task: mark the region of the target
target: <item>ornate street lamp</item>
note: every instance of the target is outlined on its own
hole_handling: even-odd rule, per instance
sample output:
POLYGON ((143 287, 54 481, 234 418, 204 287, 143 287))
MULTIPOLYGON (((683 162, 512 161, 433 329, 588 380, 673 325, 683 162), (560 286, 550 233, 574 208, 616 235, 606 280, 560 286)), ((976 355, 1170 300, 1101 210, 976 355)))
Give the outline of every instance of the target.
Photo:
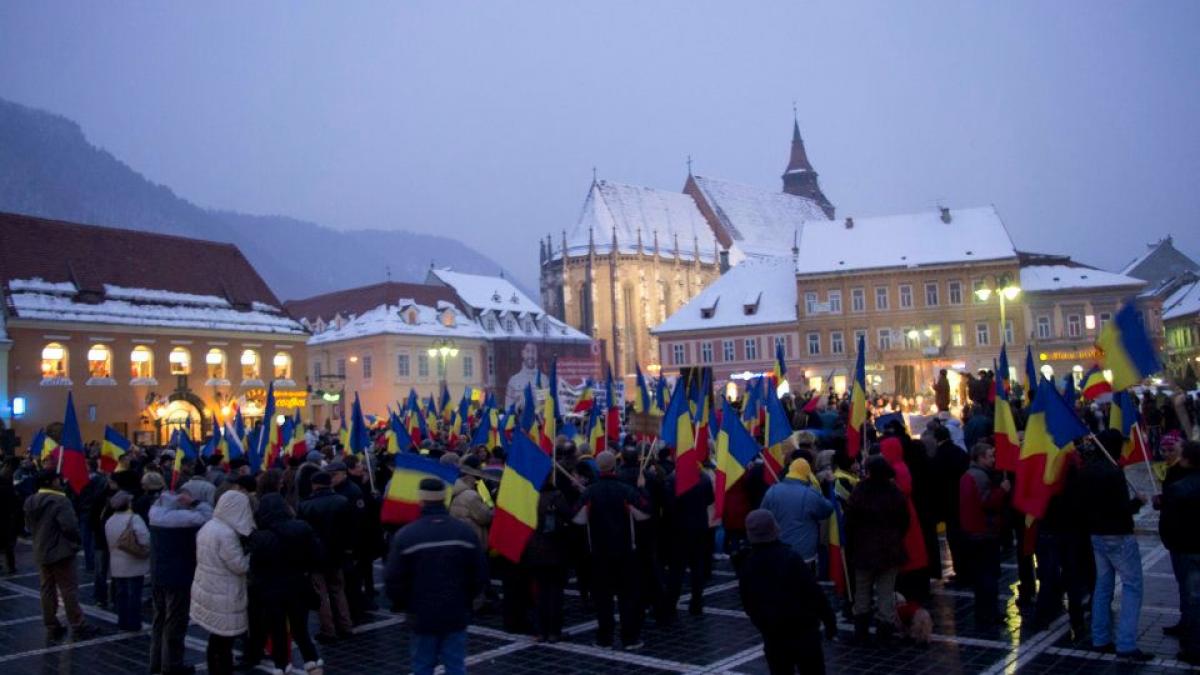
POLYGON ((986 302, 994 294, 999 298, 1002 341, 1006 341, 1007 330, 1006 311, 1006 301, 1013 301, 1020 295, 1021 291, 1020 285, 1005 273, 992 278, 992 284, 989 288, 986 281, 984 285, 974 291, 979 300, 986 302))
POLYGON ((426 351, 431 358, 439 359, 439 370, 441 377, 441 383, 445 386, 447 379, 447 359, 456 357, 459 351, 453 339, 443 339, 439 338, 433 342, 432 346, 426 351))

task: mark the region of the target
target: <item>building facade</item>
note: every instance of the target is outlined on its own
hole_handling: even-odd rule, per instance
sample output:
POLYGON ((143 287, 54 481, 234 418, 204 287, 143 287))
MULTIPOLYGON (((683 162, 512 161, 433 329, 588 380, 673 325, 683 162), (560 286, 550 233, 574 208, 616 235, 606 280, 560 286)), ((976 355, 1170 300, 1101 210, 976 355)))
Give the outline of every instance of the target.
POLYGON ((1161 301, 1164 333, 1164 359, 1168 374, 1179 382, 1194 387, 1196 375, 1200 372, 1200 328, 1197 324, 1200 319, 1200 263, 1175 248, 1172 236, 1168 236, 1146 246, 1146 250, 1123 269, 1122 274, 1146 280, 1148 284, 1139 297, 1153 297, 1161 301))
POLYGON ((0 279, 3 283, 7 329, 12 344, 8 356, 9 401, 19 400, 24 413, 12 417, 13 426, 26 444, 40 427, 53 428, 62 421, 68 393, 72 393, 84 441, 100 440, 108 424, 139 444, 165 443, 174 429, 185 429, 194 440, 203 439, 237 404, 251 423, 263 414, 267 389, 273 383, 279 412, 291 412, 306 405, 305 329, 280 309, 280 302, 234 245, 0 213, 0 279))

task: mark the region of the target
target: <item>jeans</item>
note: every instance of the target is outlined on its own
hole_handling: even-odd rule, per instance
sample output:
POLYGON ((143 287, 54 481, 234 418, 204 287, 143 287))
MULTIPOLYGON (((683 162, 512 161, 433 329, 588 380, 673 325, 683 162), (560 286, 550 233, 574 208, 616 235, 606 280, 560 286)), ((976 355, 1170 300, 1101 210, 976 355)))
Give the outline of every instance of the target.
POLYGON ((114 578, 116 592, 114 602, 118 617, 118 627, 123 630, 137 631, 141 630, 142 624, 141 607, 143 583, 143 576, 114 578))
POLYGON ((1092 601, 1092 640, 1094 646, 1103 646, 1113 643, 1111 605, 1114 597, 1115 575, 1119 574, 1122 582, 1121 606, 1116 631, 1116 651, 1129 652, 1137 648, 1136 640, 1139 616, 1143 597, 1143 579, 1140 553, 1135 537, 1131 535, 1091 535, 1096 567, 1096 583, 1092 601))
POLYGON ((461 675, 466 673, 465 663, 467 634, 464 630, 442 634, 428 634, 414 633, 411 638, 410 647, 413 672, 417 675, 431 675, 439 663, 444 667, 446 675, 461 675))
POLYGON ((1184 592, 1185 604, 1181 606, 1183 631, 1180 637, 1181 648, 1185 653, 1195 656, 1200 656, 1200 554, 1180 554, 1180 570, 1182 574, 1179 578, 1184 592))
POLYGON ((186 632, 189 624, 190 594, 190 586, 172 587, 155 584, 152 588, 153 616, 151 638, 150 671, 155 672, 171 673, 178 671, 183 665, 186 632))

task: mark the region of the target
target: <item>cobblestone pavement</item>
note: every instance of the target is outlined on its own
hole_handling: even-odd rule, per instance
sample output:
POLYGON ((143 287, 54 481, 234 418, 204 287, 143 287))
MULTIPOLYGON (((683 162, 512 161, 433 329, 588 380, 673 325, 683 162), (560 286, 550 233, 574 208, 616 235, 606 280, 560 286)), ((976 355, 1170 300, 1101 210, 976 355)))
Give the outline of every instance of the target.
MULTIPOLYGON (((843 623, 838 639, 825 645, 829 673, 1028 673, 1154 673, 1197 672, 1174 660, 1178 642, 1162 636, 1161 627, 1177 621, 1177 594, 1167 557, 1154 533, 1154 515, 1148 512, 1139 522, 1146 588, 1138 647, 1157 656, 1152 662, 1135 666, 1087 650, 1088 635, 1073 635, 1064 618, 1043 632, 1031 633, 1012 597, 1016 566, 1009 559, 1003 569, 1009 628, 982 631, 972 625, 972 602, 969 592, 937 587, 932 610, 936 635, 928 647, 899 643, 886 649, 850 646, 850 626, 843 623)), ((646 646, 636 653, 594 647, 595 620, 573 591, 568 591, 564 642, 544 644, 502 631, 498 615, 481 616, 469 630, 469 671, 481 673, 673 673, 767 673, 758 635, 741 610, 735 580, 726 561, 720 560, 707 589, 704 615, 692 617, 683 611, 676 627, 662 630, 649 621, 644 634, 646 646)), ((95 638, 47 645, 40 619, 37 575, 31 572, 28 544, 21 544, 19 561, 25 573, 0 579, 0 671, 3 675, 87 673, 147 673, 148 632, 118 632, 114 615, 91 604, 91 575, 81 571, 82 595, 89 620, 100 629, 95 638)), ((401 616, 381 611, 372 614, 372 621, 357 628, 353 637, 322 649, 328 674, 408 672, 408 631, 401 616)), ((187 643, 189 661, 203 670, 204 632, 192 627, 187 643)))

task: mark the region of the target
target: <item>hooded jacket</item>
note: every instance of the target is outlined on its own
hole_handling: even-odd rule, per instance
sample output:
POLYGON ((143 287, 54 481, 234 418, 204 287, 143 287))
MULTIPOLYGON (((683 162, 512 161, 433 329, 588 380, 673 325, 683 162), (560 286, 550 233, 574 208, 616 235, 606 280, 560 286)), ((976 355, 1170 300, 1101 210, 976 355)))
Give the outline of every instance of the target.
POLYGON ((449 510, 451 516, 469 525, 476 533, 482 546, 486 547, 488 538, 488 531, 493 518, 493 510, 483 502, 482 498, 472 483, 460 476, 455 482, 452 489, 452 497, 449 510))
POLYGON ((41 566, 51 565, 74 556, 82 547, 76 514, 64 493, 49 489, 41 489, 26 500, 25 509, 27 525, 32 534, 34 558, 36 563, 41 566))
POLYGON ((192 584, 196 567, 196 536, 200 528, 212 517, 213 509, 208 503, 196 502, 190 507, 184 507, 179 503, 177 494, 163 493, 149 509, 149 521, 151 536, 151 579, 155 586, 186 589, 192 584))
POLYGON ((221 496, 213 513, 213 518, 202 527, 196 537, 196 570, 191 592, 190 618, 211 633, 224 636, 237 636, 248 629, 247 604, 247 575, 250 565, 249 557, 244 549, 240 538, 249 536, 255 528, 249 497, 240 491, 230 491, 221 496))
POLYGON ((315 571, 321 555, 319 543, 311 526, 292 515, 283 495, 276 493, 266 495, 261 499, 256 515, 257 530, 251 535, 250 588, 256 598, 268 603, 279 604, 303 600, 311 590, 308 573, 315 571))
POLYGON ((903 457, 903 443, 898 437, 884 438, 881 444, 881 453, 896 473, 895 484, 905 496, 908 523, 904 535, 904 544, 907 560, 900 571, 908 571, 926 567, 928 562, 923 535, 913 499, 913 477, 903 457))
POLYGON ((859 482, 850 496, 845 513, 846 534, 849 556, 854 569, 882 571, 903 566, 908 561, 904 541, 910 518, 903 493, 889 480, 869 477, 859 482))
POLYGON ((807 560, 817 557, 820 523, 828 519, 833 512, 833 504, 827 499, 805 479, 788 477, 768 489, 760 507, 770 511, 779 524, 781 541, 807 560))

